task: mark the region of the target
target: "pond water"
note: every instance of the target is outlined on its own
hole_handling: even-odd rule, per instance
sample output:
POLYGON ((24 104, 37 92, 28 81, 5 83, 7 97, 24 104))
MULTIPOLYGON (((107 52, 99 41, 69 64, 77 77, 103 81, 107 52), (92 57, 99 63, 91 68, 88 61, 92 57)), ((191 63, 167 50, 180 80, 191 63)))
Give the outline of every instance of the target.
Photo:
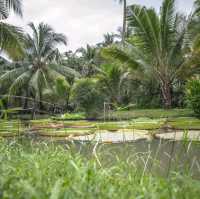
POLYGON ((146 139, 133 142, 125 143, 111 144, 113 143, 106 144, 94 142, 70 142, 66 140, 59 140, 42 138, 36 137, 35 139, 31 138, 22 138, 21 140, 22 144, 31 142, 32 146, 36 145, 41 142, 43 143, 57 145, 65 147, 68 150, 75 154, 78 153, 84 156, 88 160, 92 158, 96 159, 99 165, 99 166, 108 167, 115 165, 120 161, 131 165, 135 165, 136 168, 144 169, 144 172, 150 172, 157 175, 168 176, 171 171, 175 171, 187 173, 191 175, 196 179, 200 179, 200 142, 173 141, 158 139, 154 139, 148 142, 146 139))
MULTIPOLYGON (((136 139, 137 132, 131 130, 130 134, 132 142, 125 142, 130 137, 126 137, 126 139, 118 139, 119 135, 117 137, 117 141, 121 140, 125 140, 124 142, 116 143, 100 143, 96 140, 88 139, 90 140, 80 139, 75 139, 71 141, 64 137, 58 138, 38 136, 37 134, 33 133, 29 133, 23 136, 16 138, 9 138, 9 141, 15 139, 23 144, 28 146, 30 145, 37 147, 39 143, 43 143, 50 144, 59 145, 64 147, 73 153, 79 153, 88 159, 95 158, 99 166, 108 167, 115 165, 120 161, 121 162, 127 163, 141 169, 141 168, 146 172, 150 172, 153 174, 158 174, 164 176, 169 176, 170 171, 187 172, 195 178, 200 179, 200 142, 188 141, 191 139, 186 139, 182 141, 178 141, 180 136, 181 140, 183 136, 183 131, 179 136, 179 132, 175 132, 177 136, 176 141, 166 140, 169 138, 175 138, 175 136, 168 133, 168 135, 167 139, 162 139, 162 134, 160 134, 160 137, 149 139, 144 139, 145 135, 146 136, 150 137, 150 135, 143 133, 141 138, 141 132, 138 133, 140 139, 136 139)), ((110 132, 112 140, 113 136, 117 132, 110 132)), ((122 137, 129 135, 127 131, 122 137)), ((108 135, 106 134, 105 140, 108 140, 108 135)), ((193 131, 191 135, 196 135, 193 131)), ((197 135, 199 135, 199 131, 197 135)), ((101 136, 102 139, 102 133, 101 136)))
MULTIPOLYGON (((96 152, 98 160, 103 166, 108 167, 114 164, 117 164, 117 161, 124 162, 144 168, 147 172, 151 172, 154 174, 158 174, 162 175, 167 176, 171 170, 176 171, 188 172, 194 177, 200 179, 200 144, 198 143, 174 141, 169 141, 163 140, 155 139, 150 141, 144 140, 140 140, 130 143, 108 144, 101 144, 96 147, 96 152)), ((94 145, 90 144, 81 144, 76 143, 75 149, 88 157, 94 156, 94 145)))

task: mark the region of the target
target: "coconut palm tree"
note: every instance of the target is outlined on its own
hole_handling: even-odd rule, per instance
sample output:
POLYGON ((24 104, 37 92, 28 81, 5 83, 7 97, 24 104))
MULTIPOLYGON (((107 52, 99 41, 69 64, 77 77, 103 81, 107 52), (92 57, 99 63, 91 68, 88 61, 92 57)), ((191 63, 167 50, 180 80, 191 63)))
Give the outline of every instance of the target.
POLYGON ((23 53, 22 40, 23 37, 22 30, 19 28, 3 22, 3 20, 7 19, 8 18, 11 11, 12 11, 16 14, 22 17, 22 7, 21 0, 1 0, 0 3, 0 21, 1 19, 0 26, 0 49, 5 52, 10 56, 13 58, 16 58, 23 53))
POLYGON ((81 71, 82 76, 89 77, 90 77, 99 71, 97 60, 98 49, 94 46, 87 45, 86 48, 80 48, 75 52, 80 54, 80 57, 82 61, 82 73, 81 71))
POLYGON ((180 74, 184 74, 182 71, 186 70, 191 68, 186 68, 184 64, 186 58, 184 55, 184 50, 187 43, 186 42, 188 26, 190 22, 190 18, 186 20, 186 17, 181 16, 176 12, 175 7, 175 0, 164 0, 159 14, 152 8, 148 9, 144 7, 136 5, 132 5, 130 8, 130 13, 127 18, 129 25, 132 29, 133 33, 131 37, 129 38, 128 43, 125 49, 120 46, 104 49, 102 53, 104 57, 119 61, 124 64, 132 67, 139 68, 147 73, 151 71, 156 78, 160 84, 164 104, 166 108, 170 108, 172 105, 172 95, 173 85, 175 81, 176 81, 180 74))
POLYGON ((5 19, 8 18, 10 11, 12 10, 17 14, 21 16, 22 16, 22 5, 21 0, 2 0, 0 3, 0 15, 1 19, 5 19))
POLYGON ((78 76, 78 73, 74 71, 74 70, 60 64, 61 55, 57 47, 58 44, 67 44, 66 37, 62 34, 55 33, 53 29, 47 24, 41 23, 37 27, 32 23, 30 23, 29 26, 32 30, 32 34, 27 34, 24 39, 25 43, 25 55, 22 61, 13 64, 17 67, 4 73, 0 78, 0 86, 7 89, 10 95, 14 95, 24 93, 24 95, 33 97, 37 102, 42 101, 43 97, 43 90, 54 88, 53 87, 57 79, 64 79, 69 76, 78 76))

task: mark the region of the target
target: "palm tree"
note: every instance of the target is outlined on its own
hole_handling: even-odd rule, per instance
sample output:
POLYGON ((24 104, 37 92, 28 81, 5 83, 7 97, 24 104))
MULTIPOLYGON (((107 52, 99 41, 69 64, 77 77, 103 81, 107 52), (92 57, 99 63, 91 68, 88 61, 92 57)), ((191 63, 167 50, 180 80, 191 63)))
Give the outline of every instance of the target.
POLYGON ((185 70, 190 69, 190 67, 186 68, 184 63, 185 61, 184 51, 186 44, 186 40, 188 25, 190 20, 177 13, 175 9, 175 0, 164 0, 159 15, 153 8, 149 9, 136 5, 132 5, 130 8, 130 13, 127 18, 129 25, 133 32, 132 36, 129 38, 128 43, 125 49, 120 46, 115 46, 111 48, 104 49, 102 53, 104 57, 119 61, 124 64, 132 67, 139 68, 147 73, 151 71, 158 81, 159 81, 163 98, 164 104, 166 108, 170 108, 172 105, 172 98, 173 84, 185 70))
POLYGON ((199 16, 200 14, 200 0, 195 0, 194 4, 195 8, 194 14, 199 16))
POLYGON ((77 71, 81 74, 82 72, 83 67, 82 66, 82 62, 83 62, 81 57, 79 55, 77 51, 73 52, 72 51, 68 51, 64 53, 64 57, 62 61, 62 64, 77 71))
POLYGON ((115 37, 116 35, 112 33, 110 34, 111 33, 108 33, 104 34, 104 40, 103 44, 104 48, 106 46, 108 46, 114 43, 115 41, 115 37))
POLYGON ((191 44, 189 47, 189 49, 187 55, 188 59, 187 60, 187 65, 191 65, 193 69, 200 68, 199 65, 200 67, 200 0, 196 0, 194 4, 194 11, 192 20, 189 27, 189 33, 192 46, 191 44))
MULTIPOLYGON (((123 27, 118 27, 117 32, 117 34, 115 34, 115 37, 119 39, 122 39, 123 37, 123 27)), ((127 25, 126 26, 126 35, 125 33, 126 38, 129 38, 130 37, 132 33, 132 29, 127 25)))
POLYGON ((9 17, 9 13, 12 11, 16 14, 22 17, 22 7, 21 0, 1 0, 0 3, 0 21, 1 19, 0 26, 0 47, 1 51, 3 51, 7 53, 10 57, 14 58, 18 58, 23 52, 22 42, 23 34, 21 29, 19 28, 3 22, 2 20, 4 20, 8 18, 9 17))
POLYGON ((76 52, 76 53, 80 53, 82 55, 80 56, 82 60, 82 75, 87 77, 91 77, 93 75, 97 72, 98 72, 99 68, 98 69, 97 58, 98 50, 97 48, 93 46, 87 45, 86 48, 79 48, 76 52))
POLYGON ((103 42, 97 44, 97 47, 101 48, 102 47, 106 47, 110 45, 115 43, 116 42, 115 39, 116 37, 117 39, 118 35, 113 33, 107 33, 103 35, 104 40, 103 41, 103 42))
POLYGON ((17 14, 21 16, 22 16, 22 5, 21 0, 2 0, 0 3, 0 15, 1 19, 5 19, 8 18, 10 11, 12 10, 17 14))
POLYGON ((122 35, 122 42, 124 43, 126 36, 126 23, 127 9, 127 0, 118 0, 120 4, 123 4, 123 20, 122 35))
POLYGON ((79 75, 74 70, 60 64, 61 55, 57 47, 58 44, 67 44, 66 37, 62 34, 55 33, 53 29, 48 25, 41 22, 37 28, 33 23, 28 24, 32 31, 32 35, 28 34, 24 37, 25 43, 25 54, 24 58, 19 62, 15 63, 15 67, 17 63, 18 67, 8 71, 0 77, 0 86, 7 89, 10 95, 25 93, 26 96, 30 96, 34 98, 36 102, 41 102, 43 97, 43 91, 47 89, 52 89, 57 79, 64 79, 69 76, 74 76, 79 75))
POLYGON ((127 90, 129 82, 129 77, 130 72, 125 70, 114 64, 106 64, 101 66, 101 74, 100 72, 97 76, 100 87, 101 88, 103 93, 107 96, 112 104, 120 105, 122 103, 122 99, 124 96, 124 94, 127 90))

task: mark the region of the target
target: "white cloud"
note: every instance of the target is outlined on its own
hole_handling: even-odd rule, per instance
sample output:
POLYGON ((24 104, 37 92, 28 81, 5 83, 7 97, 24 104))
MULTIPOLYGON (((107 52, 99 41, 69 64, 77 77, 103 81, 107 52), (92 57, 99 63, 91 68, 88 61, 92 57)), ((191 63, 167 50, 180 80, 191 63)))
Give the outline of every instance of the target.
MULTIPOLYGON (((64 33, 68 37, 69 41, 68 49, 72 49, 74 50, 79 47, 86 45, 86 43, 94 44, 99 42, 103 39, 103 34, 107 32, 114 32, 122 23, 122 6, 118 4, 117 0, 51 0, 24 0, 24 15, 23 20, 13 15, 11 15, 7 22, 24 27, 25 30, 27 30, 26 24, 31 21, 36 23, 43 22, 50 24, 57 32, 64 33)), ((154 6, 157 10, 160 7, 162 0, 129 0, 129 3, 137 3, 144 4, 148 6, 154 6)), ((180 9, 186 11, 190 10, 193 0, 178 0, 178 5, 180 9)))

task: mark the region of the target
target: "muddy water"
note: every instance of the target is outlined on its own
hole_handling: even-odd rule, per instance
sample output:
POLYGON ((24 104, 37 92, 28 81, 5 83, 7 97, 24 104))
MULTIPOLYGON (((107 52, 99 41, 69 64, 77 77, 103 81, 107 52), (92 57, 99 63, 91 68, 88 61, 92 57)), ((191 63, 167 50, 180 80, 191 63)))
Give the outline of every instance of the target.
MULTIPOLYGON (((97 145, 89 143, 80 143, 70 144, 72 150, 77 152, 77 151, 89 158, 98 158, 98 160, 102 166, 109 167, 118 163, 118 161, 122 162, 126 162, 132 165, 142 168, 147 172, 150 172, 154 174, 158 174, 168 176, 171 170, 181 172, 188 173, 194 177, 200 179, 200 143, 194 142, 170 141, 155 139, 150 141, 144 140, 140 140, 130 143, 106 144, 101 144, 97 145), (95 157, 94 152, 96 155, 95 157)), ((62 144, 67 144, 62 142, 58 142, 62 144)))
POLYGON ((120 162, 124 162, 136 167, 141 169, 145 172, 150 172, 156 175, 168 176, 171 171, 175 171, 187 173, 200 180, 200 142, 177 141, 173 141, 162 139, 155 139, 151 140, 141 139, 133 142, 115 143, 108 143, 106 144, 94 142, 85 142, 75 141, 71 142, 66 140, 61 140, 42 138, 37 137, 31 138, 24 137, 19 140, 21 144, 29 146, 31 141, 31 146, 35 146, 34 145, 34 142, 38 148, 38 143, 42 142, 42 143, 58 145, 62 146, 68 150, 75 154, 79 153, 88 159, 94 158, 97 159, 98 164, 104 167, 108 167, 116 165, 120 162))

